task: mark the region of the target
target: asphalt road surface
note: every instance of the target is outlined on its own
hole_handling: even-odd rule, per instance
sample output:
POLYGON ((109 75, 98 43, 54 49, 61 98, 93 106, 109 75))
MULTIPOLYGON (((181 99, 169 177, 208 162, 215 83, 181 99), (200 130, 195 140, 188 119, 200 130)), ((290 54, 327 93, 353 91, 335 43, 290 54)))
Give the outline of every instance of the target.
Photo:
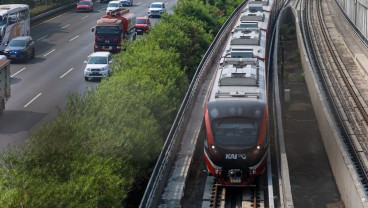
MULTIPOLYGON (((0 152, 12 145, 18 146, 24 144, 31 130, 43 123, 52 120, 58 113, 58 108, 64 108, 68 95, 73 92, 83 93, 87 90, 93 89, 100 82, 88 82, 84 81, 83 73, 87 56, 93 52, 94 33, 91 32, 91 28, 96 24, 97 19, 105 14, 107 4, 95 3, 94 8, 95 11, 91 13, 77 13, 74 9, 44 21, 36 25, 32 25, 31 34, 36 44, 36 57, 25 63, 11 62, 11 96, 6 104, 4 113, 0 118, 0 152)), ((148 7, 153 0, 148 1, 134 1, 134 5, 128 8, 137 16, 146 16, 148 7)), ((176 1, 166 2, 167 11, 170 13, 176 1)), ((160 20, 152 18, 153 24, 160 20)))

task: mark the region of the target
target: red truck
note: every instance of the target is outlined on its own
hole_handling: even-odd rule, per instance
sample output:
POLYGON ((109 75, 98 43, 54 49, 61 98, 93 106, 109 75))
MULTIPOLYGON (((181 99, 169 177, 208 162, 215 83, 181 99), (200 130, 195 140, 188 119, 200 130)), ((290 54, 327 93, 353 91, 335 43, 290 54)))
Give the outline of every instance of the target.
POLYGON ((137 35, 135 29, 136 20, 136 16, 132 13, 126 8, 121 8, 109 12, 104 16, 98 19, 96 26, 92 28, 92 32, 95 32, 94 51, 109 51, 113 53, 119 52, 123 49, 121 44, 123 40, 135 40, 137 35))

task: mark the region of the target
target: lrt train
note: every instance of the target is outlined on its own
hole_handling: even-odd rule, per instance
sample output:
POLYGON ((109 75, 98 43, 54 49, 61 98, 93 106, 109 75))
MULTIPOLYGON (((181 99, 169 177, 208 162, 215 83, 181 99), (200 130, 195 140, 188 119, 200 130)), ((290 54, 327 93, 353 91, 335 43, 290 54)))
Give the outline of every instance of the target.
POLYGON ((204 114, 204 126, 205 130, 204 147, 204 159, 208 173, 216 177, 217 183, 224 186, 243 186, 252 185, 256 177, 264 172, 269 152, 268 117, 267 86, 267 62, 266 64, 268 38, 274 15, 270 13, 274 9, 277 0, 250 0, 238 19, 228 39, 214 79, 211 84, 209 95, 204 114))

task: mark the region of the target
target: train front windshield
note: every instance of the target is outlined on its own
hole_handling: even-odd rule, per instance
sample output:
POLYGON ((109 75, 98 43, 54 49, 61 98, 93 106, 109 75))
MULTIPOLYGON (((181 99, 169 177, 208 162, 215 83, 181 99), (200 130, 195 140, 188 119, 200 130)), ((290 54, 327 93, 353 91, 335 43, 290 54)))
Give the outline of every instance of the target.
POLYGON ((258 132, 258 123, 253 121, 255 120, 239 117, 228 117, 224 118, 221 118, 213 120, 212 124, 215 143, 219 145, 225 145, 225 146, 229 145, 233 146, 234 145, 249 146, 249 147, 253 146, 257 144, 258 132))

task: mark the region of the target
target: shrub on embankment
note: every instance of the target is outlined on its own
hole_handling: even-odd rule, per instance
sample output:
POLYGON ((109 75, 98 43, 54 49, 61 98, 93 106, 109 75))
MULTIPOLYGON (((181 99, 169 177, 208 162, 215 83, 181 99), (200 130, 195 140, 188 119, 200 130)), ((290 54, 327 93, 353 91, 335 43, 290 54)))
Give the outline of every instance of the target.
POLYGON ((127 50, 114 56, 113 76, 102 80, 96 89, 86 92, 83 96, 72 92, 65 107, 53 121, 35 129, 22 149, 10 149, 0 155, 0 203, 2 207, 120 207, 126 205, 126 197, 140 179, 147 178, 158 155, 188 86, 188 77, 192 74, 222 23, 218 17, 219 11, 212 5, 205 5, 197 1, 178 1, 181 6, 174 10, 179 13, 164 17, 145 38, 127 44, 127 50), (199 8, 195 15, 179 11, 187 9, 183 2, 188 6, 199 8), (200 20, 202 16, 207 16, 213 26, 206 25, 206 21, 200 20))

